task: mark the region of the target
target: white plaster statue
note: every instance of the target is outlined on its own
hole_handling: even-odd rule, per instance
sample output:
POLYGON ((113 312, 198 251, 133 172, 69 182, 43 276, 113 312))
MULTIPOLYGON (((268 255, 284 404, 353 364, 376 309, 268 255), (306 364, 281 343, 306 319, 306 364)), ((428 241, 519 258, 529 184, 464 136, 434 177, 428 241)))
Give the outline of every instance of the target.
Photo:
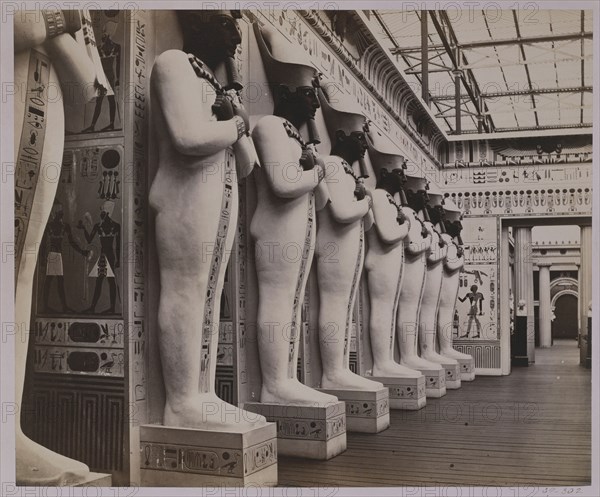
POLYGON ((458 351, 453 348, 453 322, 460 281, 460 274, 464 264, 464 252, 460 235, 462 228, 461 221, 461 212, 450 198, 444 198, 443 203, 444 217, 441 221, 446 231, 440 235, 446 242, 448 249, 443 265, 444 270, 440 296, 437 320, 437 332, 439 351, 443 356, 457 360, 472 360, 471 356, 458 351))
POLYGON ((439 212, 443 197, 443 193, 434 184, 430 183, 425 207, 420 212, 426 227, 432 234, 432 242, 427 255, 427 274, 424 286, 419 318, 419 341, 421 357, 431 362, 447 365, 459 365, 456 360, 443 356, 436 351, 437 341, 437 318, 444 268, 444 264, 447 254, 447 246, 437 228, 441 219, 439 212))
POLYGON ((254 128, 252 134, 262 166, 256 170, 257 206, 251 221, 250 231, 255 243, 255 264, 258 282, 258 310, 257 314, 258 342, 262 380, 260 402, 265 403, 323 406, 337 402, 337 398, 303 385, 297 378, 298 345, 301 331, 301 306, 315 247, 315 190, 324 177, 324 170, 319 157, 300 134, 299 128, 313 118, 319 106, 316 84, 317 73, 300 46, 290 43, 274 30, 254 24, 254 29, 268 80, 273 92, 274 114, 262 117, 254 128))
POLYGON ((219 398, 215 391, 220 302, 226 268, 236 233, 238 213, 238 182, 233 146, 248 130, 248 117, 244 108, 224 90, 215 76, 233 55, 241 39, 235 11, 205 11, 178 11, 184 42, 183 50, 168 50, 157 57, 151 74, 152 124, 158 145, 158 170, 150 191, 150 204, 156 212, 156 243, 159 262, 161 287, 158 315, 160 331, 159 343, 166 396, 163 424, 169 426, 236 432, 266 424, 265 418, 232 406, 219 398))
MULTIPOLYGON (((56 193, 64 145, 64 104, 84 103, 94 97, 98 87, 96 70, 84 47, 78 44, 71 35, 81 28, 79 11, 48 10, 44 11, 19 11, 14 14, 15 67, 14 78, 15 85, 14 110, 15 125, 14 142, 17 165, 15 180, 15 239, 16 243, 15 258, 15 324, 20 332, 16 336, 16 403, 21 407, 26 367, 34 276, 38 252, 56 193)), ((85 464, 58 454, 34 442, 23 433, 18 415, 16 421, 16 481, 18 485, 74 485, 84 480, 90 470, 85 464)))
POLYGON ((404 247, 404 260, 403 271, 404 283, 401 288, 400 297, 397 314, 396 329, 400 355, 400 363, 408 367, 420 370, 439 371, 443 369, 441 365, 427 360, 419 356, 418 350, 419 336, 418 332, 419 328, 423 294, 427 277, 427 264, 428 254, 432 244, 433 230, 418 215, 425 207, 425 198, 428 181, 416 172, 408 176, 404 188, 407 199, 407 205, 403 207, 403 211, 410 222, 411 226, 404 247))
POLYGON ((367 135, 369 139, 369 154, 377 176, 377 185, 372 194, 373 204, 374 226, 367 232, 368 248, 365 263, 367 275, 370 309, 369 331, 373 360, 372 376, 385 377, 420 378, 421 373, 394 361, 396 317, 403 275, 402 271, 405 239, 414 225, 405 216, 404 209, 397 200, 405 178, 403 169, 404 159, 397 148, 375 130, 367 135))
POLYGON ((319 95, 324 117, 332 145, 331 155, 324 158, 326 169, 325 180, 331 200, 317 215, 316 259, 319 297, 319 332, 322 369, 321 387, 328 389, 348 389, 366 391, 378 391, 383 388, 383 384, 361 377, 349 369, 351 329, 355 298, 363 267, 365 246, 364 239, 364 224, 372 204, 371 193, 365 189, 363 178, 366 172, 364 167, 360 178, 354 171, 353 164, 362 160, 367 147, 363 126, 366 119, 355 101, 339 92, 335 92, 335 102, 329 102, 324 92, 320 90, 319 95))

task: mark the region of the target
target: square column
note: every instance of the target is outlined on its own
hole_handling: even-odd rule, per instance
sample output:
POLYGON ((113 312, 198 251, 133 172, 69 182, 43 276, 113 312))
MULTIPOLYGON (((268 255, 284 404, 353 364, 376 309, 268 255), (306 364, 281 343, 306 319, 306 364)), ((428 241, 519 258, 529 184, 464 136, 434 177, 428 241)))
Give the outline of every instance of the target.
POLYGON ((592 227, 589 225, 585 226, 580 226, 580 259, 579 278, 579 320, 580 326, 579 333, 580 355, 580 364, 591 368, 591 349, 590 342, 592 329, 588 329, 588 312, 592 297, 592 227))
POLYGON ((551 347, 552 343, 551 326, 551 305, 550 282, 550 271, 551 263, 548 262, 538 261, 537 265, 539 269, 539 318, 540 340, 540 347, 545 348, 551 347))
POLYGON ((521 345, 521 350, 514 359, 521 365, 528 365, 535 362, 535 345, 533 291, 533 261, 531 255, 531 227, 516 227, 514 231, 515 255, 515 299, 516 317, 515 324, 516 344, 521 345))

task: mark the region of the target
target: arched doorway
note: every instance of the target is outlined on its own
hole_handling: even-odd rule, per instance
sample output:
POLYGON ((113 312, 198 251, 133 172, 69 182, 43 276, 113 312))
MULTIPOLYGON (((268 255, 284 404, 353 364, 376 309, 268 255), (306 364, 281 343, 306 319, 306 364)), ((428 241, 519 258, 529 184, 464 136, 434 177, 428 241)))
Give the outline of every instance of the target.
POLYGON ((557 294, 554 305, 554 310, 555 318, 552 323, 552 339, 577 339, 578 333, 578 302, 577 295, 572 292, 562 292, 558 296, 557 294))

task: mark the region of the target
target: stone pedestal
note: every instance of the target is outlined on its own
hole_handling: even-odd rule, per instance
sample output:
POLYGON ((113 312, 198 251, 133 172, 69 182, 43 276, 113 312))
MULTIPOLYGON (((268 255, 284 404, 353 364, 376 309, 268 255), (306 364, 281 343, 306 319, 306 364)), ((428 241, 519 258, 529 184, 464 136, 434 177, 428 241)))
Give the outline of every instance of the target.
POLYGON ((461 383, 460 364, 441 364, 445 371, 446 385, 446 389, 457 389, 461 388, 461 383))
POLYGON ((446 393, 446 370, 443 368, 439 370, 432 370, 415 368, 425 376, 425 387, 426 397, 437 398, 443 397, 446 393))
POLYGON ((336 396, 341 401, 345 402, 346 412, 346 430, 349 432, 378 433, 388 428, 390 424, 390 415, 389 390, 385 387, 375 392, 353 390, 331 389, 318 389, 319 391, 336 396))
POLYGON ((475 362, 472 357, 468 359, 457 359, 459 363, 460 371, 460 377, 461 381, 473 381, 475 378, 475 362))
POLYGON ((411 410, 418 410, 422 408, 426 405, 426 378, 422 376, 418 378, 384 377, 369 377, 369 379, 382 383, 389 389, 389 403, 390 409, 411 410))
POLYGON ((278 453, 282 455, 324 460, 332 458, 346 450, 347 443, 346 436, 346 424, 345 403, 341 401, 324 407, 274 404, 252 402, 246 403, 241 407, 248 411, 263 415, 270 421, 277 424, 277 441, 278 453))
POLYGON ((140 452, 141 486, 148 487, 192 487, 215 486, 240 487, 249 486, 276 486, 278 482, 277 471, 277 431, 274 423, 269 423, 265 426, 238 433, 170 427, 159 425, 144 425, 140 427, 140 452))
POLYGON ((112 476, 109 474, 100 473, 96 473, 90 472, 83 481, 77 484, 73 485, 73 487, 112 487, 112 476))

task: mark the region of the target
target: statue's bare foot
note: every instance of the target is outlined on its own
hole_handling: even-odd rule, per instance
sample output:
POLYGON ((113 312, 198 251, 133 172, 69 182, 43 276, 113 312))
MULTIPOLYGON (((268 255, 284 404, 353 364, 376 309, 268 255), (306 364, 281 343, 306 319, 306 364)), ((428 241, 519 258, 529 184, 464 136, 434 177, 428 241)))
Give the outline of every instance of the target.
POLYGON ((421 372, 399 364, 393 361, 390 361, 383 364, 378 364, 373 366, 373 376, 380 377, 389 377, 412 378, 418 378, 422 376, 421 372))
POLYGON ((463 353, 456 350, 452 348, 448 348, 440 351, 441 355, 457 360, 472 360, 472 356, 463 353))
POLYGON ((321 385, 322 388, 327 389, 343 389, 365 391, 375 392, 383 388, 383 384, 360 376, 347 369, 345 370, 337 371, 327 375, 323 374, 321 385))
POLYGON ((266 425, 266 418, 258 414, 243 410, 224 401, 214 393, 196 394, 191 399, 167 401, 165 407, 163 425, 168 426, 226 432, 243 432, 266 425))
POLYGON ((432 351, 422 354, 422 358, 430 362, 447 365, 454 365, 458 364, 457 360, 446 356, 440 355, 439 353, 432 351))
POLYGON ((296 379, 286 379, 286 380, 268 385, 263 384, 261 391, 261 403, 268 403, 292 405, 299 405, 315 407, 323 407, 338 403, 337 397, 318 391, 303 384, 296 379))
POLYGON ((432 362, 424 359, 416 355, 406 358, 401 358, 400 364, 407 367, 412 369, 423 370, 443 370, 441 364, 432 362))
POLYGON ((18 432, 16 436, 16 484, 24 486, 71 486, 81 483, 90 472, 88 466, 80 462, 57 453, 31 440, 22 433, 18 432))

